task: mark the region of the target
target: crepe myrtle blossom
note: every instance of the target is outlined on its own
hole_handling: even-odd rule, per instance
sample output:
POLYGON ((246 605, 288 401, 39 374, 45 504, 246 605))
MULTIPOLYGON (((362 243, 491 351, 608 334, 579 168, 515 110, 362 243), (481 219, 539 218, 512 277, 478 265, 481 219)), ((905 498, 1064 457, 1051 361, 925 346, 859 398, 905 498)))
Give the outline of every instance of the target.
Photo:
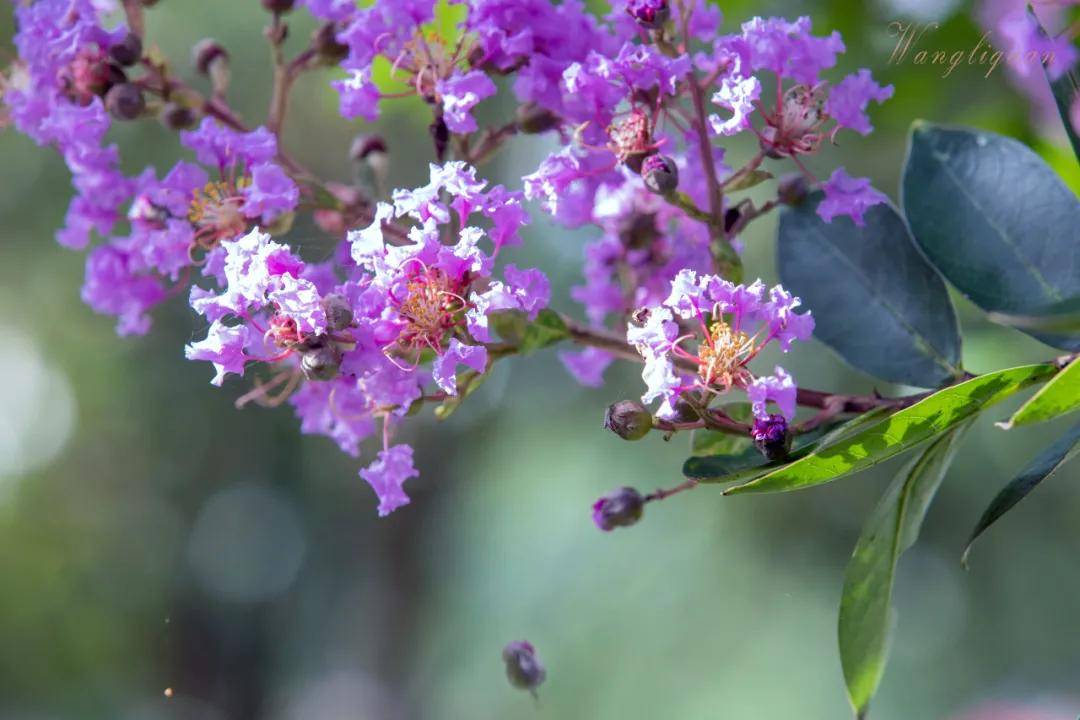
POLYGON ((662 399, 660 417, 675 418, 677 402, 690 399, 706 408, 715 397, 736 389, 747 391, 756 418, 768 419, 770 403, 777 406, 784 417, 791 419, 795 411, 795 386, 791 376, 778 366, 772 376, 757 376, 747 366, 768 343, 775 341, 785 353, 793 341, 809 339, 814 327, 811 313, 796 313, 801 301, 778 286, 767 291, 760 281, 748 285, 735 285, 715 275, 700 276, 691 270, 679 272, 672 283, 670 295, 661 305, 645 309, 628 325, 627 338, 645 360, 643 376, 648 389, 641 399, 647 403, 662 399))

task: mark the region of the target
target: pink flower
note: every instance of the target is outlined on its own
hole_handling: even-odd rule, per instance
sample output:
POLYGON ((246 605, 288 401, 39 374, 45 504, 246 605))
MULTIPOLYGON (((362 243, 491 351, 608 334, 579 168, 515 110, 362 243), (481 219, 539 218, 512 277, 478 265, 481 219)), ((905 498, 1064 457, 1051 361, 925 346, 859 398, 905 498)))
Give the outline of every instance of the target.
POLYGON ((397 445, 380 452, 375 462, 359 472, 362 478, 367 481, 379 498, 378 513, 380 517, 384 517, 398 508, 408 504, 410 500, 403 488, 404 481, 419 476, 413 465, 413 449, 407 445, 397 445))
POLYGON ((825 197, 817 208, 818 215, 827 222, 831 222, 835 217, 845 215, 851 217, 856 225, 861 226, 865 225, 864 214, 869 207, 889 201, 887 196, 872 187, 869 178, 853 178, 842 168, 837 168, 829 179, 823 186, 825 197))

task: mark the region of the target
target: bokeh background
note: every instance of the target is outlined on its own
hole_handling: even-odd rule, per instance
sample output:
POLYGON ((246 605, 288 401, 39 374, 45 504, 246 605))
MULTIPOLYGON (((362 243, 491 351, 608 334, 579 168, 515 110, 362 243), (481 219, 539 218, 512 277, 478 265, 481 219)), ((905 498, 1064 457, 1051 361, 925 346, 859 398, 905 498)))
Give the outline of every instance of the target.
MULTIPOLYGON (((0 141, 0 719, 271 720, 841 718, 848 716, 834 632, 843 570, 864 519, 897 466, 891 465, 802 494, 725 499, 708 486, 649 508, 645 522, 630 530, 602 535, 588 519, 591 500, 621 483, 648 489, 677 482, 687 438, 626 444, 599 428, 605 405, 640 392, 634 367, 620 368, 603 391, 583 391, 564 373, 551 350, 507 364, 446 424, 422 419, 409 430, 422 476, 408 485, 414 503, 383 520, 376 517, 374 495, 328 439, 301 437, 289 410, 232 409, 244 382, 211 388, 209 367, 183 360, 182 345, 205 331, 180 298, 160 310, 148 337, 123 339, 79 301, 83 259, 53 242, 71 191, 61 159, 8 130, 0 141), (504 643, 523 637, 534 642, 550 674, 537 702, 507 686, 499 654, 504 643)), ((901 561, 895 600, 899 620, 891 663, 873 711, 874 719, 1052 720, 1080 715, 1080 464, 1064 469, 996 526, 976 548, 969 573, 958 564, 963 540, 991 496, 1065 425, 1002 432, 992 427, 1011 407, 998 408, 971 433, 926 522, 922 539, 901 561)), ((908 125, 915 117, 977 125, 1031 142, 1076 187, 1078 173, 1057 127, 1040 122, 1007 74, 962 66, 945 79, 940 67, 890 65, 892 20, 941 22, 927 45, 963 51, 981 35, 971 3, 942 0, 725 1, 727 28, 752 14, 811 14, 819 29, 838 27, 850 47, 841 69, 866 66, 897 87, 896 98, 874 114, 877 132, 866 140, 850 134, 818 161, 824 170, 841 161, 895 197, 908 125)), ((269 97, 262 13, 257 0, 163 0, 148 15, 149 35, 185 74, 190 45, 212 32, 233 54, 233 104, 248 118, 260 118, 269 97)), ((292 152, 329 179, 350 179, 349 142, 364 127, 340 120, 326 76, 310 75, 299 83, 285 138, 292 152)), ((392 186, 411 186, 425 179, 429 152, 423 108, 409 102, 390 106, 377 129, 390 145, 392 186)), ((1052 351, 1017 333, 996 328, 961 301, 967 368, 979 372, 1051 356, 1052 351)), ((549 269, 563 309, 591 231, 565 232, 537 216, 515 260, 549 269)), ((824 389, 868 391, 874 384, 813 343, 785 360, 803 384, 824 389)), ((150 164, 166 169, 178 155, 176 137, 151 121, 114 129, 130 172, 150 164)), ((549 148, 540 140, 519 143, 484 170, 487 177, 516 186, 549 148)), ((746 237, 749 272, 774 280, 772 217, 746 237)), ((301 223, 291 237, 311 257, 326 256, 329 241, 301 223)), ((11 52, 12 11, 0 7, 0 54, 11 52)), ((301 47, 313 24, 297 14, 290 47, 301 47)), ((511 105, 487 104, 488 119, 507 118, 511 105)), ((746 157, 753 149, 734 144, 730 157, 746 157)))

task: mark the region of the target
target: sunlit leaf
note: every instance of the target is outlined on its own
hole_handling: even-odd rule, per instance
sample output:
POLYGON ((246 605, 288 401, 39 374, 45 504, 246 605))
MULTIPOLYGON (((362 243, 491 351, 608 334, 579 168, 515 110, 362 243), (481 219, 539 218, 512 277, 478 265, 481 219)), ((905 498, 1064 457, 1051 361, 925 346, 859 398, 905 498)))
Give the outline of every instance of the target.
POLYGON ((1007 429, 1014 427, 1050 420, 1080 409, 1080 356, 1068 365, 1021 407, 1003 427, 1007 429))

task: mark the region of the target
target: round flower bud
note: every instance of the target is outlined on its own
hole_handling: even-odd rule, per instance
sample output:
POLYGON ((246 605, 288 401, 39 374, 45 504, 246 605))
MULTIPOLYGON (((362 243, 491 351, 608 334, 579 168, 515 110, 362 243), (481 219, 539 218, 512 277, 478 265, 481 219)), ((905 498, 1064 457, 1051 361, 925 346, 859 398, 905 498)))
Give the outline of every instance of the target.
POLYGON ((617 527, 628 527, 637 523, 643 515, 645 501, 643 497, 636 489, 629 487, 623 487, 602 497, 594 503, 592 518, 597 527, 603 531, 608 532, 617 527))
POLYGON ((800 173, 794 173, 783 176, 778 183, 778 199, 783 203, 787 205, 794 206, 802 203, 810 192, 810 188, 809 183, 804 175, 800 173))
POLYGON ((229 57, 228 52, 217 41, 210 38, 206 38, 196 43, 192 50, 192 63, 199 73, 205 75, 211 75, 211 66, 215 64, 227 66, 229 57))
POLYGON ((131 83, 123 83, 113 86, 106 94, 104 100, 106 108, 113 117, 118 120, 133 120, 138 118, 145 109, 146 105, 142 92, 137 86, 131 83))
POLYGON ((513 641, 506 645, 501 654, 505 665, 507 677, 511 685, 517 688, 527 690, 535 695, 537 689, 544 681, 546 677, 546 670, 538 657, 532 644, 526 641, 513 641))
POLYGON ((360 134, 355 137, 350 148, 350 156, 354 162, 368 161, 371 156, 376 154, 385 156, 388 152, 388 148, 384 139, 378 135, 372 135, 360 134))
POLYGON ((345 297, 337 294, 332 294, 324 298, 322 302, 327 320, 327 327, 331 332, 336 331, 343 330, 351 326, 353 321, 353 312, 351 307, 345 297))
POLYGON ((765 419, 756 419, 753 424, 751 434, 755 446, 768 461, 782 460, 788 455, 792 442, 792 436, 786 420, 782 415, 771 414, 765 419))
POLYGON ((646 188, 652 192, 662 196, 671 194, 677 189, 679 178, 678 168, 674 160, 670 157, 654 154, 645 158, 642 164, 641 173, 646 188))
POLYGON ((131 66, 137 63, 141 59, 143 48, 142 42, 138 35, 129 32, 121 41, 111 46, 108 52, 111 59, 118 64, 122 66, 131 66))
POLYGON ((164 105, 161 110, 159 115, 159 119, 165 127, 171 130, 185 130, 190 129, 196 126, 198 119, 198 115, 193 110, 178 103, 170 102, 164 105))
POLYGON ((324 22, 311 35, 311 44, 320 61, 327 65, 336 65, 348 55, 348 47, 337 40, 337 36, 342 28, 334 22, 324 22))
POLYGON ((529 102, 519 106, 516 111, 515 117, 518 130, 525 134, 540 134, 559 127, 559 119, 557 115, 533 102, 529 102))
POLYGON ((295 3, 295 0, 262 0, 262 6, 269 12, 280 14, 286 13, 291 11, 295 3))
POLYGON ((645 406, 639 402, 630 400, 623 400, 610 405, 605 412, 603 426, 625 440, 632 441, 640 440, 652 430, 653 417, 645 406))
POLYGON ((742 213, 738 207, 731 207, 724 214, 724 222, 723 226, 725 233, 730 233, 734 231, 742 219, 742 213))
POLYGON ((670 11, 667 0, 626 0, 626 10, 640 26, 649 29, 657 29, 663 26, 670 17, 670 11))
POLYGON ((301 370, 307 379, 313 381, 327 381, 336 377, 340 368, 341 359, 341 353, 334 344, 319 344, 302 351, 301 362, 301 370))

